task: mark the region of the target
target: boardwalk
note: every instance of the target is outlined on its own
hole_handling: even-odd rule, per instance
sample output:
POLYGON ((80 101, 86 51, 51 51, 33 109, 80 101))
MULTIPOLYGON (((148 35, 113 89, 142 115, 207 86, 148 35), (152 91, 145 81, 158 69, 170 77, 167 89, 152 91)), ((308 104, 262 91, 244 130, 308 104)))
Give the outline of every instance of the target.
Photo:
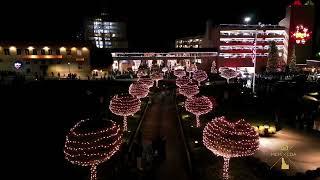
POLYGON ((159 167, 155 170, 154 175, 158 180, 172 179, 189 180, 186 169, 187 164, 182 140, 179 134, 179 130, 178 121, 176 115, 176 111, 173 96, 171 92, 157 94, 153 98, 153 103, 150 107, 150 109, 146 115, 146 118, 143 124, 142 131, 142 135, 143 143, 146 144, 151 143, 152 139, 156 138, 159 135, 166 137, 166 160, 161 163, 159 167))

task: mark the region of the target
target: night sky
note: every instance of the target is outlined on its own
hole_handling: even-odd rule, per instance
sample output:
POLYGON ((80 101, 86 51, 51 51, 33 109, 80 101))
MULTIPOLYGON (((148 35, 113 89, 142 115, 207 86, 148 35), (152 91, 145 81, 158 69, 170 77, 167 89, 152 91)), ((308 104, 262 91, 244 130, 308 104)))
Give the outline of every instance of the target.
POLYGON ((91 0, 84 3, 78 0, 69 0, 41 1, 29 0, 24 2, 9 1, 1 2, 1 7, 7 7, 5 11, 0 11, 1 22, 0 35, 0 40, 67 40, 74 36, 76 32, 80 30, 83 18, 98 12, 101 7, 107 8, 112 15, 126 18, 128 22, 128 36, 130 47, 169 47, 173 43, 175 38, 189 35, 200 34, 204 32, 205 28, 205 21, 210 18, 214 24, 225 23, 241 23, 244 16, 249 15, 253 17, 256 22, 260 21, 267 24, 277 24, 285 15, 285 7, 294 0, 270 0, 266 1, 256 0, 243 0, 239 1, 229 0, 222 0, 218 2, 214 0, 209 1, 201 0, 195 0, 191 2, 182 1, 156 0, 143 1, 133 0, 128 1, 120 0, 91 0))

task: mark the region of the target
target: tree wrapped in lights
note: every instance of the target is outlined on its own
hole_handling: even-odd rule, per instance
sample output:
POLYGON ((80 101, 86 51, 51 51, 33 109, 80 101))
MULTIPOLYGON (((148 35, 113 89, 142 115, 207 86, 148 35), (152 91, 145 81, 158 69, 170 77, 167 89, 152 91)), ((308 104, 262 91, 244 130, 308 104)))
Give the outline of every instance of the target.
POLYGON ((235 70, 231 69, 227 68, 229 69, 222 69, 220 72, 220 76, 226 79, 227 81, 227 83, 229 83, 229 79, 230 79, 234 78, 238 76, 238 72, 235 70))
POLYGON ((224 157, 223 174, 223 178, 228 180, 229 176, 229 162, 230 158, 235 157, 240 157, 253 155, 257 150, 259 146, 259 137, 256 131, 252 127, 251 125, 243 120, 240 120, 234 123, 226 120, 225 117, 220 117, 215 119, 207 124, 203 131, 203 144, 211 151, 216 155, 224 157))
POLYGON ((199 89, 197 85, 195 84, 190 83, 183 85, 179 88, 178 87, 178 92, 182 95, 188 98, 189 98, 199 93, 199 89))
POLYGON ((177 77, 182 78, 180 77, 186 76, 186 72, 182 69, 175 69, 174 71, 174 75, 177 77))
POLYGON ((132 83, 129 87, 129 94, 130 94, 135 97, 139 99, 143 98, 147 96, 149 92, 149 87, 141 82, 137 81, 139 82, 136 82, 132 83))
POLYGON ((140 77, 138 81, 139 82, 143 83, 143 84, 147 85, 148 88, 150 88, 154 85, 154 81, 150 78, 146 76, 142 77, 140 77))
POLYGON ((65 144, 64 149, 65 158, 70 162, 77 165, 84 166, 91 166, 91 180, 96 180, 97 174, 96 169, 98 165, 110 159, 119 149, 122 143, 122 133, 119 126, 115 122, 103 120, 99 121, 95 121, 86 119, 88 120, 82 120, 76 124, 73 128, 71 128, 67 135, 65 144))
POLYGON ((195 97, 188 98, 185 102, 185 107, 187 111, 193 113, 196 117, 196 127, 200 127, 200 121, 199 116, 203 114, 209 113, 213 108, 214 107, 212 102, 208 97, 204 96, 193 96, 195 97))
POLYGON ((156 80, 156 87, 158 87, 158 81, 163 79, 163 73, 161 73, 155 72, 157 73, 153 73, 151 76, 151 77, 155 82, 156 80))
POLYGON ((216 74, 217 72, 216 62, 213 60, 212 62, 211 69, 211 73, 216 74))
POLYGON ((139 79, 144 76, 147 76, 147 74, 145 70, 141 69, 139 71, 138 69, 137 75, 138 79, 139 79))
POLYGON ((124 118, 123 121, 124 126, 122 130, 127 131, 127 116, 133 115, 134 114, 140 110, 141 102, 140 100, 130 95, 123 94, 121 95, 116 95, 111 99, 109 107, 110 111, 114 114, 125 117, 124 118))
POLYGON ((295 45, 292 50, 291 56, 289 64, 289 69, 291 72, 295 72, 297 70, 296 65, 296 60, 295 45))
POLYGON ((196 71, 197 70, 197 66, 194 64, 192 64, 186 68, 186 72, 188 72, 189 76, 190 79, 192 74, 192 73, 196 71))
POLYGON ((180 78, 177 78, 176 81, 176 86, 180 87, 189 83, 191 80, 189 77, 185 76, 184 76, 180 78))
POLYGON ((205 80, 208 78, 206 77, 208 77, 206 72, 202 70, 198 70, 194 72, 193 75, 193 79, 197 81, 198 82, 198 86, 200 86, 200 83, 205 80))

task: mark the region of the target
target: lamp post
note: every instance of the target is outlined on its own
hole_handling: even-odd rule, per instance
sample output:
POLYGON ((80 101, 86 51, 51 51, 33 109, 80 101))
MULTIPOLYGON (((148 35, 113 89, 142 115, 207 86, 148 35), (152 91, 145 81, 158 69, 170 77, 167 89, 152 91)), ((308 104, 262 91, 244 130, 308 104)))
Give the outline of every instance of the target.
POLYGON ((66 63, 68 64, 69 74, 71 73, 70 68, 70 62, 66 63))

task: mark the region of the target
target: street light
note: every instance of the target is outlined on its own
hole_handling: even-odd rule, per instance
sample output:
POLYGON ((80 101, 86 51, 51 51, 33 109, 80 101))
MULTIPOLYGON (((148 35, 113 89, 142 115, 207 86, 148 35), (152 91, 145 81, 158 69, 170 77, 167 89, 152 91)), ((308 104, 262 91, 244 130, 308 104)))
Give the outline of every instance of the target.
POLYGON ((71 73, 70 70, 70 62, 66 63, 68 64, 69 74, 71 73))
POLYGON ((251 17, 245 17, 244 20, 244 21, 247 25, 251 20, 251 17))

